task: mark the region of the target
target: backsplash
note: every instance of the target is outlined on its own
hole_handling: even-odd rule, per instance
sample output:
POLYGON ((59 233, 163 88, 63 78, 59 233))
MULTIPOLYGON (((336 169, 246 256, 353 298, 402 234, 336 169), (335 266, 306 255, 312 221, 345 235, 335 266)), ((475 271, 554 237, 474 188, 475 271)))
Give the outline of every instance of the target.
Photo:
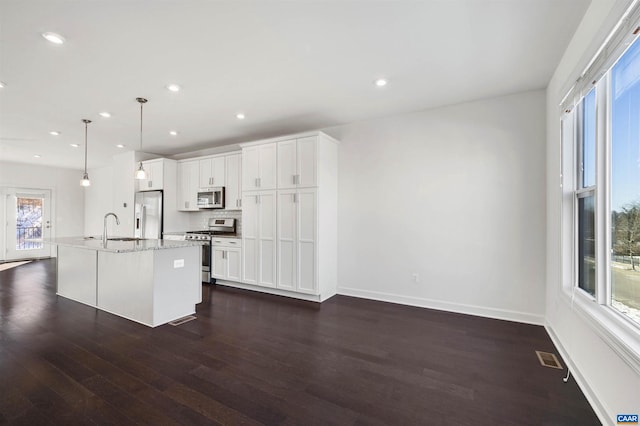
POLYGON ((198 212, 188 213, 189 217, 189 230, 205 230, 208 226, 208 220, 211 218, 232 218, 236 220, 236 233, 241 236, 241 222, 242 210, 236 210, 230 211, 224 210, 206 210, 198 212))

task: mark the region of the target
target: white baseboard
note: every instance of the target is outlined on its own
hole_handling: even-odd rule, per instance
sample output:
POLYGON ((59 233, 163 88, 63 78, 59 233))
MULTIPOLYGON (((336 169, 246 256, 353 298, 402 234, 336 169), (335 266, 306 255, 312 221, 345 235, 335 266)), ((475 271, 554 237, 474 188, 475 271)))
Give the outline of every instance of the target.
POLYGON ((598 399, 595 393, 589 385, 580 371, 573 362, 571 358, 550 325, 545 323, 545 328, 553 343, 560 353, 562 357, 579 387, 603 425, 613 425, 615 416, 608 414, 605 408, 598 399))
POLYGON ((492 308, 448 302, 424 298, 413 297, 381 292, 344 287, 338 287, 337 294, 394 303, 446 311, 504 320, 537 325, 545 325, 544 316, 528 313, 492 308))
POLYGON ((316 295, 312 295, 301 293, 291 292, 269 287, 263 287, 241 283, 239 282, 216 279, 216 285, 220 285, 237 288, 253 291, 257 292, 282 296, 298 299, 315 302, 320 302, 325 300, 321 300, 320 296, 316 295))

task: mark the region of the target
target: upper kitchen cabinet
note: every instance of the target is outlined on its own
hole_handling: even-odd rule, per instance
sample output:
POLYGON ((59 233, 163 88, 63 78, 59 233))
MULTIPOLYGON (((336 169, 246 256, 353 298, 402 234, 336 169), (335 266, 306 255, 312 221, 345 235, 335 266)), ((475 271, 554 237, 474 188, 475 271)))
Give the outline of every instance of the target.
POLYGON ((145 179, 137 180, 137 191, 143 191, 160 190, 164 189, 164 173, 165 161, 174 161, 160 158, 158 159, 143 161, 143 167, 147 174, 147 178, 145 179))
POLYGON ((177 209, 180 211, 198 211, 197 200, 197 195, 199 188, 199 160, 191 160, 189 161, 182 161, 177 164, 177 179, 178 183, 177 194, 177 209))
POLYGON ((225 156, 218 156, 216 157, 207 158, 199 160, 199 188, 220 187, 225 186, 225 156))
POLYGON ((313 187, 317 186, 317 163, 318 159, 317 152, 317 136, 310 136, 277 142, 277 181, 278 189, 288 189, 302 187, 313 187))
POLYGON ((241 210, 242 194, 242 188, 241 184, 242 176, 242 153, 237 153, 235 154, 224 156, 226 173, 225 178, 225 210, 241 210))
POLYGON ((257 190, 270 190, 276 188, 276 181, 277 147, 276 143, 269 143, 265 144, 242 144, 242 191, 257 190))

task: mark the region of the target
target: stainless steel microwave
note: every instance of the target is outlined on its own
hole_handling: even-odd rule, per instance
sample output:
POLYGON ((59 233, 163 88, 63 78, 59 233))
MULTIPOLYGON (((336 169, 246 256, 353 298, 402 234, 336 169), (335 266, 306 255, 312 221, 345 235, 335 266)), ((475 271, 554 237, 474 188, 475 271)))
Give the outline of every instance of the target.
POLYGON ((198 192, 197 197, 197 204, 198 208, 203 209, 224 209, 224 196, 225 194, 224 187, 215 187, 213 188, 209 188, 205 191, 198 192))

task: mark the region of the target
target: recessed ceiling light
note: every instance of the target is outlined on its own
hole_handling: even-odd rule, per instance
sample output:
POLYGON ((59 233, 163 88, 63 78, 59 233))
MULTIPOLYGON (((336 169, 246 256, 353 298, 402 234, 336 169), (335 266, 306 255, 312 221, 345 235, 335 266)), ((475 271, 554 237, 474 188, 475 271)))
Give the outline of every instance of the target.
POLYGON ((236 118, 240 120, 245 119, 245 114, 243 113, 238 113, 237 115, 236 113, 236 118))
POLYGON ((0 88, 2 88, 6 87, 6 83, 5 83, 1 81, 0 82, 0 88))
POLYGON ((41 155, 37 154, 33 155, 34 158, 41 158, 41 155))
POLYGON ((117 144, 116 147, 119 148, 124 148, 124 145, 122 144, 117 144))
POLYGON ((169 84, 165 87, 169 90, 173 92, 177 92, 181 90, 181 86, 180 86, 177 84, 169 84))
POLYGON ((58 34, 51 32, 47 32, 42 34, 44 38, 52 43, 60 45, 64 43, 65 41, 64 37, 58 34))
POLYGON ((101 112, 98 114, 102 117, 107 118, 111 117, 111 114, 108 112, 101 112))
POLYGON ((179 133, 177 131, 171 130, 173 131, 169 131, 169 133, 171 136, 175 136, 179 133))
POLYGON ((74 143, 69 145, 74 148, 78 148, 79 146, 79 144, 76 144, 74 143))
POLYGON ((378 78, 380 79, 375 80, 375 84, 377 87, 381 87, 386 86, 388 82, 387 80, 383 78, 378 78))
POLYGON ((59 136, 61 133, 58 131, 50 131, 49 134, 55 136, 59 136))

